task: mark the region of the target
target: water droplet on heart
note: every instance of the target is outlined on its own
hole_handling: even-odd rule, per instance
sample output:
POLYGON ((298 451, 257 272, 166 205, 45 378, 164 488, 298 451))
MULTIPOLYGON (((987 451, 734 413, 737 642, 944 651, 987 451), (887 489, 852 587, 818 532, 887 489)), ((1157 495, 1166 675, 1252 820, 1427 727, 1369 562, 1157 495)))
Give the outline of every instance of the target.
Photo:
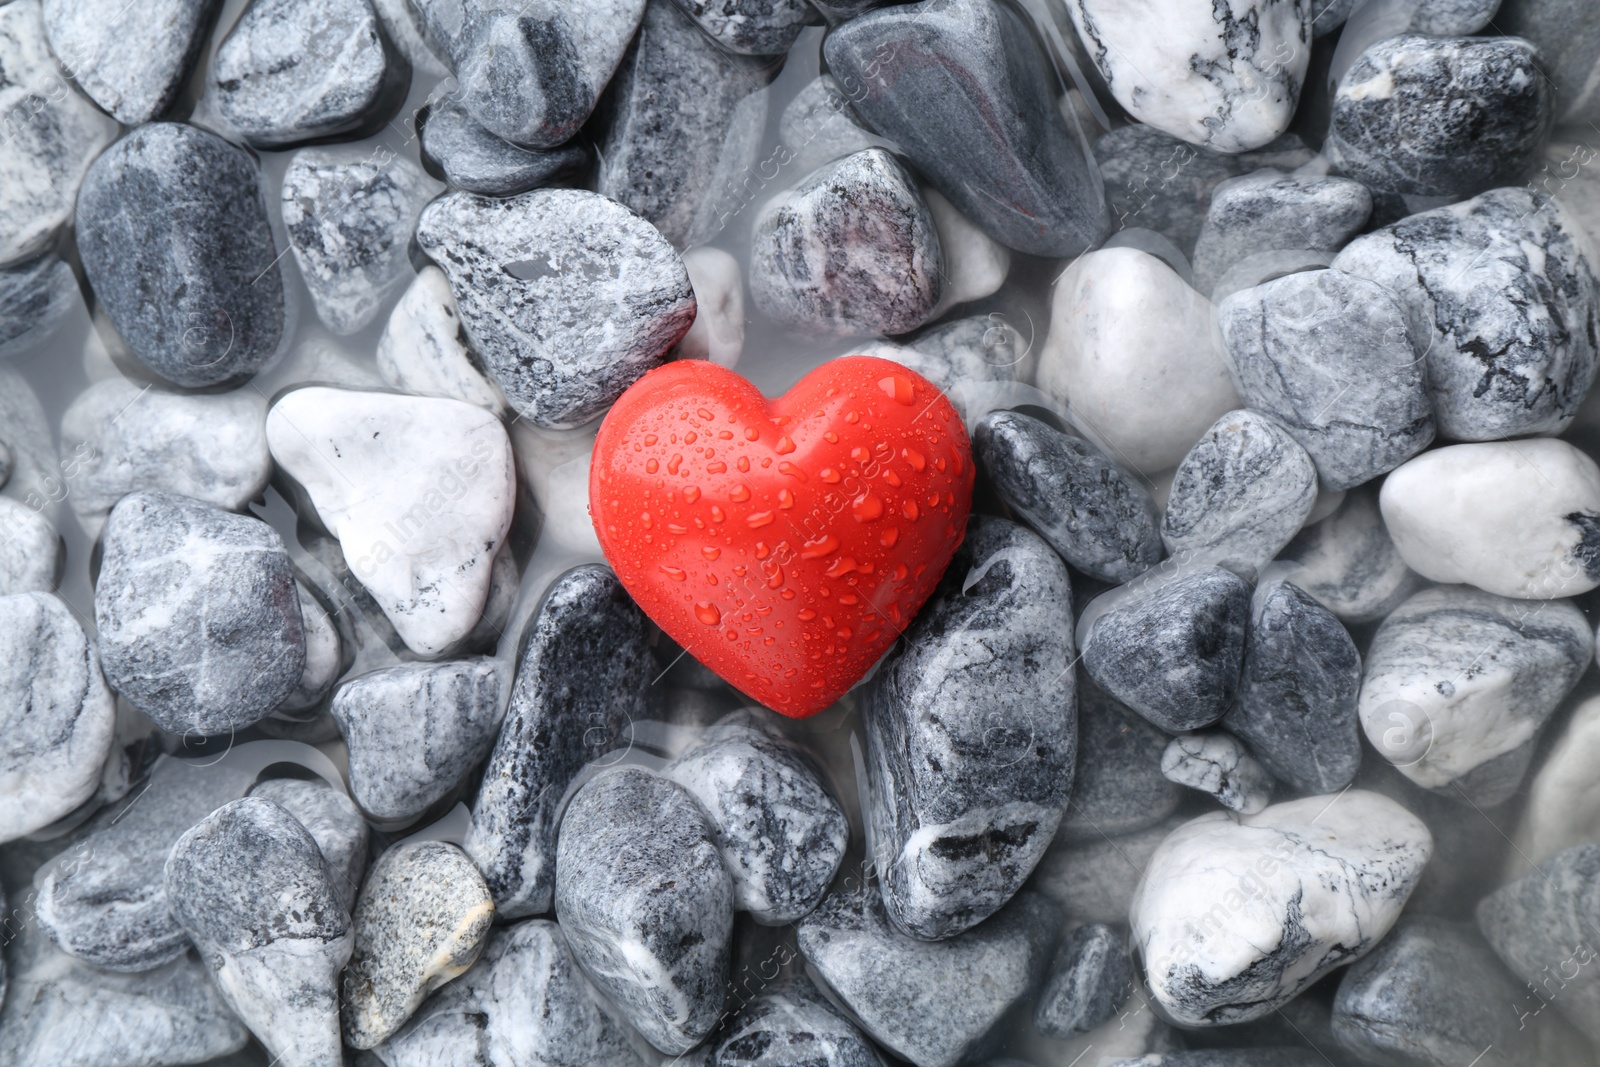
POLYGON ((704 421, 714 421, 714 414, 707 409, 702 407, 697 410, 698 416, 704 421))
POLYGON ((859 422, 860 415, 854 411, 850 411, 845 414, 844 419, 847 424, 853 425, 859 422))
POLYGON ((903 484, 901 479, 898 474, 891 469, 885 469, 883 472, 883 478, 890 486, 898 488, 903 484))
POLYGON ((698 500, 701 494, 701 490, 697 487, 693 486, 688 486, 683 491, 685 500, 691 504, 698 500))
POLYGON ((696 618, 702 623, 709 626, 714 626, 719 624, 721 620, 721 612, 715 605, 709 602, 697 602, 694 609, 696 618))
POLYGON ((670 459, 667 465, 668 474, 677 475, 683 459, 681 454, 675 453, 670 459))
POLYGON ((921 472, 925 469, 926 465, 925 457, 915 449, 907 448, 901 449, 901 457, 907 461, 916 471, 921 472))
POLYGON ((893 576, 895 580, 902 580, 906 578, 909 572, 908 569, 904 563, 897 563, 893 572, 893 576))
POLYGON ((908 500, 903 503, 902 512, 906 519, 914 521, 920 516, 920 510, 914 500, 908 500))
POLYGON ((878 386, 883 392, 898 403, 908 406, 914 402, 915 396, 915 389, 911 382, 903 376, 896 374, 892 374, 878 381, 878 386))
POLYGON ((759 437, 759 431, 753 427, 746 427, 744 431, 745 438, 750 441, 756 441, 759 437))
POLYGON ((877 520, 882 516, 884 509, 883 503, 881 499, 869 491, 857 497, 852 504, 852 513, 857 522, 865 522, 877 520))
POLYGON ((773 522, 775 517, 773 511, 762 511, 749 514, 746 519, 747 525, 753 528, 758 528, 769 524, 773 522))
POLYGON ((714 546, 704 546, 701 550, 703 556, 709 561, 716 561, 720 556, 721 550, 714 546))
POLYGON ((657 473, 659 466, 658 460, 652 457, 646 461, 645 469, 648 474, 653 474, 657 473))
POLYGON ((662 565, 659 570, 670 579, 676 581, 684 581, 686 578, 686 573, 682 570, 678 568, 662 565))
POLYGON ((737 485, 729 492, 729 498, 734 502, 743 502, 750 499, 751 494, 748 488, 742 485, 737 485))
POLYGON ((658 436, 652 433, 644 435, 643 444, 646 446, 653 446, 657 444, 659 440, 658 436))
POLYGON ((801 546, 800 559, 815 559, 830 554, 838 549, 840 541, 834 535, 826 534, 822 538, 806 542, 801 546))
POLYGON ((732 641, 737 641, 738 635, 736 631, 732 629, 728 629, 724 635, 727 640, 732 641))
POLYGON ((669 532, 677 535, 681 535, 688 532, 687 527, 677 523, 670 523, 666 525, 669 532))
POLYGON ((804 471, 791 462, 787 461, 783 461, 778 464, 778 471, 782 474, 793 477, 803 483, 807 482, 808 478, 804 471))
POLYGON ((816 618, 817 613, 813 609, 806 608, 799 612, 797 617, 802 621, 810 621, 816 618))
POLYGON ((712 505, 710 511, 710 516, 713 522, 720 522, 724 521, 726 517, 725 513, 721 507, 716 505, 712 505))
POLYGON ((795 451, 796 447, 790 437, 784 435, 780 437, 775 446, 775 451, 779 454, 788 454, 795 451))
POLYGON ((764 542, 758 541, 755 546, 755 557, 759 560, 763 560, 767 559, 771 552, 770 547, 764 542))
POLYGON ((718 460, 707 464, 706 469, 708 473, 717 474, 724 473, 727 467, 725 462, 718 460))
POLYGON ((892 547, 897 543, 899 535, 899 531, 897 527, 888 527, 880 536, 880 544, 884 547, 892 547))
POLYGON ((651 527, 653 522, 651 514, 647 511, 643 511, 640 515, 640 524, 647 529, 651 527))
POLYGON ((857 569, 857 564, 853 558, 847 556, 836 559, 824 573, 829 577, 839 577, 851 573, 857 569))
POLYGON ((927 499, 927 506, 931 508, 935 508, 939 505, 940 495, 938 492, 932 492, 927 499))
POLYGON ((741 472, 748 472, 750 468, 749 457, 739 456, 736 462, 737 469, 741 472))
POLYGON ((836 484, 841 480, 841 476, 839 472, 833 468, 829 467, 825 467, 819 472, 819 476, 822 481, 829 484, 836 484))
POLYGON ((794 494, 789 489, 781 489, 778 495, 778 507, 781 509, 787 509, 792 508, 795 502, 794 494))
POLYGON ((685 434, 684 439, 684 444, 694 444, 698 438, 698 434, 694 431, 690 431, 685 434))

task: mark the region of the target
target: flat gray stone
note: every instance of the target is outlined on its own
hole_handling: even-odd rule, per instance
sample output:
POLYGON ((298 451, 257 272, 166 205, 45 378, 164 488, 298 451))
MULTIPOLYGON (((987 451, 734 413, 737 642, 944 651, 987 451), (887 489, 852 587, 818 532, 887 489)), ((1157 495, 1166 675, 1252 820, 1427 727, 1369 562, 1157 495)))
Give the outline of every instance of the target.
POLYGON ((361 888, 368 855, 369 828, 354 804, 345 794, 321 779, 278 778, 264 781, 252 788, 248 795, 272 801, 285 809, 311 834, 325 860, 330 880, 341 905, 348 911, 353 907, 361 888))
POLYGON ((1210 294, 1229 268, 1255 255, 1273 251, 1313 251, 1331 255, 1363 228, 1372 212, 1372 196, 1364 185, 1344 177, 1300 176, 1266 168, 1253 173, 1221 182, 1213 189, 1204 224, 1196 241, 1193 258, 1194 285, 1200 292, 1210 294))
POLYGON ((223 4, 221 0, 153 0, 131 5, 122 0, 44 0, 43 12, 51 48, 81 90, 118 121, 131 127, 167 116, 196 67, 223 4))
POLYGON ((1035 1029, 1044 1036, 1064 1039, 1089 1031, 1114 1018, 1133 991, 1133 970, 1122 936, 1108 925, 1091 923, 1078 927, 1062 940, 1049 967, 1044 986, 1035 1004, 1033 1019, 1035 1029))
POLYGON ((427 112, 422 125, 420 145, 423 163, 435 176, 466 192, 495 197, 510 196, 576 177, 588 167, 590 156, 586 146, 574 141, 544 149, 529 148, 507 142, 484 128, 454 97, 448 97, 427 112))
POLYGON ((51 252, 29 262, 0 270, 0 359, 10 358, 35 347, 50 335, 75 306, 81 306, 82 300, 74 273, 69 265, 51 252))

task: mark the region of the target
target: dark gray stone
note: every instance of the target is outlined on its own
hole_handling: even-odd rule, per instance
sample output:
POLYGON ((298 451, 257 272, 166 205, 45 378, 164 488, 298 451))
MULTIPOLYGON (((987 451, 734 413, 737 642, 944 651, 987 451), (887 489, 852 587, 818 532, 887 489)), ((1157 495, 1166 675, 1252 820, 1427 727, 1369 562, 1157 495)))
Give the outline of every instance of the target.
POLYGON ((674 0, 692 18, 703 32, 728 52, 741 55, 776 56, 787 53, 804 27, 820 21, 816 9, 805 0, 674 0))
POLYGON ((896 1055, 921 1067, 955 1067, 1016 1003, 1039 986, 1061 920, 1053 904, 1032 893, 1022 893, 988 920, 958 936, 935 942, 916 940, 896 931, 887 918, 880 895, 869 887, 833 893, 798 927, 798 947, 814 970, 878 1043, 896 1055))
POLYGON ((1250 587, 1235 574, 1217 567, 1202 567, 1152 576, 1152 580, 1102 594, 1105 603, 1092 602, 1079 626, 1083 665, 1089 675, 1105 692, 1164 730, 1177 733, 1200 728, 1217 721, 1232 704, 1238 685, 1251 598, 1250 587))
POLYGON ((1363 228, 1372 212, 1372 195, 1361 183, 1344 178, 1288 175, 1270 168, 1222 182, 1213 190, 1205 221, 1196 242, 1193 258, 1194 286, 1208 295, 1230 267, 1262 252, 1307 250, 1331 255, 1363 228))
MULTIPOLYGON (((1405 11, 1409 8, 1410 20, 1407 26, 1409 32, 1445 36, 1464 36, 1478 33, 1493 20, 1502 0, 1413 0, 1405 7, 1393 7, 1391 11, 1405 11)), ((1322 38, 1342 26, 1360 5, 1360 0, 1312 0, 1313 29, 1316 37, 1322 38)), ((1507 33, 1521 33, 1521 30, 1502 29, 1507 33)))
POLYGON ((762 995, 745 1005, 718 1039, 708 1061, 708 1067, 883 1067, 883 1061, 868 1037, 834 1008, 807 982, 799 982, 762 995))
POLYGON ((263 781, 250 790, 249 796, 269 800, 284 808, 311 834, 324 858, 335 893, 346 911, 352 909, 360 891, 368 855, 369 829, 356 806, 344 793, 320 779, 277 778, 263 781))
POLYGON ((945 261, 931 214, 911 176, 886 150, 872 147, 829 164, 763 208, 755 223, 748 280, 752 299, 760 310, 787 326, 837 334, 898 334, 917 328, 929 318, 940 296, 945 261))
POLYGON ((1107 210, 1080 142, 1058 107, 1055 78, 1029 27, 1017 11, 989 0, 926 0, 919 4, 893 5, 850 20, 830 33, 823 46, 828 68, 867 127, 895 143, 960 212, 1000 243, 1029 254, 1059 258, 1077 255, 1099 240, 1109 227, 1107 210))
POLYGON ((766 59, 729 54, 702 33, 684 12, 739 17, 741 5, 803 8, 803 0, 648 0, 640 30, 618 68, 599 111, 599 152, 602 162, 597 189, 652 223, 678 248, 688 248, 712 240, 743 201, 730 198, 727 191, 753 175, 766 125, 767 95, 763 90, 777 73, 778 65, 766 59))
POLYGON ((416 236, 420 246, 447 274, 460 316, 476 351, 510 403, 536 426, 569 429, 596 418, 632 383, 659 364, 694 322, 696 305, 688 274, 676 251, 653 226, 615 202, 587 191, 545 188, 500 200, 452 192, 423 211, 416 236))
POLYGON ((1551 103, 1533 44, 1518 38, 1474 39, 1404 35, 1383 40, 1365 50, 1339 81, 1324 152, 1336 170, 1377 190, 1422 196, 1469 196, 1496 186, 1515 183, 1534 167, 1550 125, 1551 103))
POLYGON ((1220 724, 1246 742, 1256 758, 1274 776, 1300 791, 1316 794, 1334 794, 1352 782, 1361 762, 1357 700, 1361 677, 1361 661, 1356 646, 1337 618, 1291 580, 1278 580, 1262 583, 1254 593, 1237 699, 1220 724))
POLYGON ((1065 1039, 1091 1030, 1114 1017, 1132 993, 1133 970, 1122 937, 1107 924, 1087 924, 1077 928, 1061 942, 1050 965, 1044 986, 1035 1005, 1033 1019, 1035 1029, 1045 1036, 1065 1039))
POLYGON ((1582 250, 1587 240, 1558 204, 1526 187, 1491 190, 1471 201, 1416 214, 1352 242, 1334 259, 1334 268, 1371 279, 1388 288, 1406 310, 1412 344, 1424 358, 1439 435, 1445 439, 1476 441, 1523 435, 1559 433, 1570 424, 1595 378, 1600 327, 1600 282, 1582 250))
POLYGON ((973 435, 975 457, 1001 499, 1026 523, 1046 539, 1065 561, 1095 578, 1110 582, 1124 582, 1158 563, 1163 553, 1156 506, 1143 486, 1087 441, 1017 411, 996 411, 982 419, 973 435))
POLYGON ((1182 797, 1182 789, 1161 774, 1161 760, 1169 735, 1101 690, 1084 672, 1078 687, 1078 751, 1071 795, 1057 834, 1057 841, 1102 841, 1106 836, 1130 833, 1161 822, 1176 809, 1182 797))
POLYGON ((658 672, 649 649, 646 619, 611 572, 601 565, 585 565, 565 574, 553 584, 523 636, 519 666, 510 702, 473 808, 473 824, 463 847, 484 873, 501 916, 510 919, 547 912, 551 906, 555 875, 556 826, 565 792, 583 766, 626 742, 630 725, 651 716, 651 684, 658 672))
POLYGON ((1554 115, 1559 124, 1587 124, 1600 120, 1600 84, 1595 77, 1597 58, 1600 54, 1600 23, 1595 22, 1593 7, 1585 0, 1502 0, 1493 22, 1494 32, 1527 38, 1537 47, 1541 67, 1547 77, 1554 96, 1554 115))
POLYGON ((305 641, 294 575, 280 535, 267 523, 172 494, 142 491, 126 496, 112 511, 103 536, 103 557, 94 595, 102 668, 111 687, 168 732, 215 736, 246 727, 272 713, 298 686, 305 664, 305 641))
POLYGON ((633 766, 605 771, 582 787, 570 802, 562 822, 556 865, 555 907, 575 957, 588 975, 653 1046, 670 1055, 688 1052, 718 1025, 726 995, 733 925, 733 883, 718 853, 713 829, 690 794, 675 783, 633 766))
POLYGON ((142 125, 99 157, 88 171, 78 200, 77 239, 83 266, 95 297, 135 357, 164 378, 188 388, 238 381, 255 373, 279 348, 284 328, 284 292, 278 257, 261 192, 259 168, 249 153, 204 130, 175 122, 142 125))
POLYGON ((1322 487, 1335 490, 1351 488, 1379 476, 1427 448, 1435 435, 1433 412, 1425 380, 1425 364, 1411 344, 1404 308, 1379 284, 1338 270, 1317 270, 1297 273, 1231 294, 1218 306, 1218 318, 1234 379, 1242 399, 1252 408, 1274 416, 1314 460, 1322 487))
POLYGON ((481 763, 493 743, 501 709, 499 667, 489 659, 434 663, 407 663, 384 668, 359 676, 340 686, 329 709, 349 750, 349 781, 354 800, 373 818, 386 821, 415 819, 463 785, 472 770, 481 763))
POLYGON ((0 270, 0 359, 8 358, 33 347, 46 338, 81 300, 75 276, 70 266, 52 253, 25 264, 0 270))
POLYGON ((369 0, 254 0, 216 49, 208 78, 219 114, 249 145, 275 150, 323 139, 357 140, 376 132, 396 114, 408 90, 411 72, 409 61, 391 44, 369 0))
POLYGON ((223 4, 221 0, 150 0, 132 5, 123 0, 44 0, 43 12, 51 48, 81 90, 118 121, 130 127, 164 117, 171 110, 196 67, 223 4))
POLYGON ((1004 519, 974 516, 942 582, 909 629, 897 651, 878 669, 864 721, 873 852, 888 917, 897 930, 932 941, 957 935, 988 918, 1019 891, 1052 839, 1070 794, 1077 735, 1071 592, 1066 567, 1037 535, 1004 519))
POLYGON ((1280 559, 1297 564, 1291 579, 1347 624, 1379 621, 1415 590, 1421 580, 1406 566, 1386 528, 1372 486, 1351 491, 1337 510, 1322 521, 1309 525, 1280 553, 1280 559))
POLYGON ((423 163, 437 177, 462 190, 486 196, 506 197, 576 177, 589 167, 588 148, 575 141, 545 149, 530 149, 507 142, 485 129, 453 96, 429 110, 422 123, 420 146, 423 163))
POLYGON ((815 908, 838 869, 848 843, 849 827, 843 810, 827 790, 812 760, 764 722, 766 712, 737 712, 703 732, 693 745, 661 772, 686 790, 698 801, 710 819, 717 848, 733 880, 735 908, 749 912, 761 923, 778 925, 796 921, 815 908))
MULTIPOLYGON (((1093 831, 1074 840, 1060 832, 1038 867, 1029 888, 1053 900, 1070 919, 1087 923, 1126 924, 1136 886, 1152 854, 1180 820, 1170 819, 1127 834, 1116 834, 1115 830, 1093 831)), ((1154 729, 1130 713, 1129 717, 1148 730, 1154 729)), ((1175 799, 1178 788, 1168 782, 1175 799)), ((1176 807, 1176 799, 1166 808, 1176 807)))

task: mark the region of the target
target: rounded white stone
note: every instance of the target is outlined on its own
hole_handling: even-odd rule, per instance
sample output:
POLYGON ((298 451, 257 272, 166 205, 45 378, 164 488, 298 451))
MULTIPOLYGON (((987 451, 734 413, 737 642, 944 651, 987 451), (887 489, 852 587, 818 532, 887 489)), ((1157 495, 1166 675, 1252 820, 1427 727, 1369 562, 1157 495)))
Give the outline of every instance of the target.
POLYGON ((922 191, 939 236, 939 242, 944 255, 944 273, 941 297, 931 317, 937 318, 954 306, 994 294, 1005 281, 1011 265, 1010 251, 987 235, 934 189, 925 187, 922 191))
POLYGON ((1508 859, 1507 882, 1524 875, 1566 849, 1600 840, 1600 775, 1596 769, 1595 753, 1600 751, 1600 697, 1592 697, 1580 704, 1531 784, 1528 801, 1508 859))
POLYGON ((61 562, 61 539, 50 522, 34 509, 10 497, 0 497, 0 596, 29 592, 48 592, 53 589, 61 562))
POLYGON ((396 388, 416 395, 454 398, 482 407, 499 415, 508 409, 504 398, 497 387, 489 381, 473 357, 447 278, 438 267, 428 266, 419 273, 395 307, 380 338, 377 353, 377 368, 384 381, 396 388))
POLYGON ((675 353, 677 358, 709 359, 719 365, 730 369, 736 366, 742 353, 746 326, 742 277, 738 260, 726 251, 701 245, 688 251, 682 257, 695 297, 697 313, 694 323, 679 343, 675 353))

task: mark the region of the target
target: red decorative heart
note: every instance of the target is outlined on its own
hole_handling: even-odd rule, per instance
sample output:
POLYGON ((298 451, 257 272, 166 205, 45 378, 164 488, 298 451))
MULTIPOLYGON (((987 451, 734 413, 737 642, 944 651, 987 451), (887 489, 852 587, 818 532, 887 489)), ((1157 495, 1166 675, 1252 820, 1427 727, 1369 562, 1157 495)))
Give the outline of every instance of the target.
POLYGON ((705 360, 678 361, 651 371, 619 398, 600 427, 591 466, 590 511, 605 555, 636 602, 667 634, 736 688, 782 714, 801 718, 824 709, 862 677, 910 623, 938 582, 965 534, 974 477, 969 441, 958 413, 935 387, 907 368, 878 358, 851 356, 827 362, 770 404, 747 379, 705 360))

